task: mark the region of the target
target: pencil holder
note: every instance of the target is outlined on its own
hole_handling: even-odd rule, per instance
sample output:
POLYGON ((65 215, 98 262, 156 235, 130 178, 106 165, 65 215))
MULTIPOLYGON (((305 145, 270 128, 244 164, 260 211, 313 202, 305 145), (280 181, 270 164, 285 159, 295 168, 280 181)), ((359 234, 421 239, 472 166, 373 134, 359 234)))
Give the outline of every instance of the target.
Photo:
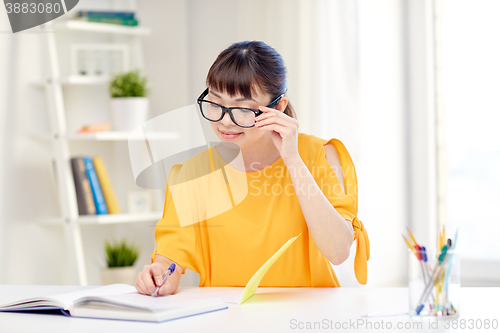
POLYGON ((408 249, 408 278, 409 300, 409 313, 412 318, 430 317, 455 318, 459 316, 460 302, 459 298, 460 286, 460 259, 455 250, 443 251, 429 250, 422 248, 419 250, 412 250, 408 249))

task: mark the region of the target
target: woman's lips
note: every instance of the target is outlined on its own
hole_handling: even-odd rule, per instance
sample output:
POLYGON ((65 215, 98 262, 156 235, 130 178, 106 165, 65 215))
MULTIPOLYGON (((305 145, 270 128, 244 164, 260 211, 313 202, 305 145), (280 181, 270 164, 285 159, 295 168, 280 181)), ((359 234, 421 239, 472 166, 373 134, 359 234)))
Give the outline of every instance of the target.
POLYGON ((219 130, 219 133, 220 131, 222 137, 226 139, 234 139, 238 137, 243 133, 241 132, 228 132, 219 130))

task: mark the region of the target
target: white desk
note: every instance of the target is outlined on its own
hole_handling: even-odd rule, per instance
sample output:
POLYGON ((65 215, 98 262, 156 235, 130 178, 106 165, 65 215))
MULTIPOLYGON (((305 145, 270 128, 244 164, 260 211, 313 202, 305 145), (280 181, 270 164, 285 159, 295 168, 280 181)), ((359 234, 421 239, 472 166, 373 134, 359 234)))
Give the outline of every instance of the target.
MULTIPOLYGON (((392 325, 391 332, 433 332, 474 331, 478 329, 444 330, 445 321, 439 321, 439 329, 429 329, 429 320, 425 320, 413 329, 397 329, 397 325, 418 325, 405 316, 361 318, 362 315, 379 311, 394 313, 408 312, 408 297, 406 288, 364 288, 259 288, 254 296, 241 305, 229 305, 229 309, 161 323, 156 323, 76 318, 71 318, 66 316, 0 312, 0 332, 86 332, 150 332, 281 332, 346 331, 361 332, 366 331, 367 325, 372 324, 374 331, 380 332, 376 325, 392 325), (335 329, 335 325, 350 325, 350 321, 356 323, 364 323, 357 326, 350 326, 351 329, 335 329), (320 329, 306 329, 307 322, 320 322, 320 329), (299 325, 304 325, 304 329, 299 329, 299 325), (322 326, 326 321, 329 326, 322 326)), ((471 318, 478 324, 486 319, 500 321, 499 307, 500 288, 461 288, 461 314, 459 319, 466 319, 469 326, 471 318)), ((0 303, 31 297, 44 296, 76 290, 82 288, 92 288, 96 287, 58 286, 0 285, 0 303)), ((492 332, 500 332, 500 327, 487 329, 483 328, 479 331, 492 332)), ((183 290, 200 288, 179 288, 183 290)))

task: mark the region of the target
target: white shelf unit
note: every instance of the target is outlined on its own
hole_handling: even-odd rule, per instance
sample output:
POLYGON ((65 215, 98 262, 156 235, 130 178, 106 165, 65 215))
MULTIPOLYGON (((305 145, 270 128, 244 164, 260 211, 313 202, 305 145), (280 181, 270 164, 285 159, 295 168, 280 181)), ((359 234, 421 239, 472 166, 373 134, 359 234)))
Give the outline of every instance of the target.
MULTIPOLYGON (((73 272, 77 279, 76 283, 82 286, 87 286, 87 271, 85 262, 82 237, 80 227, 84 225, 95 225, 158 221, 163 213, 159 212, 141 214, 79 215, 77 201, 71 165, 70 141, 128 141, 129 132, 115 132, 117 131, 92 133, 69 133, 67 126, 63 92, 63 85, 101 85, 109 83, 107 79, 95 78, 61 77, 58 56, 56 32, 64 30, 77 30, 92 34, 121 34, 129 36, 131 52, 135 52, 136 68, 143 69, 144 65, 142 50, 141 37, 147 35, 152 31, 143 27, 131 27, 100 23, 69 21, 55 23, 51 21, 39 27, 47 32, 40 35, 45 39, 47 51, 46 77, 41 81, 34 83, 34 87, 43 88, 50 122, 50 134, 37 136, 38 139, 51 140, 56 167, 56 176, 61 215, 57 217, 41 220, 42 224, 56 224, 64 227, 68 254, 71 260, 73 272)), ((166 133, 157 133, 163 138, 175 138, 176 134, 166 133)))

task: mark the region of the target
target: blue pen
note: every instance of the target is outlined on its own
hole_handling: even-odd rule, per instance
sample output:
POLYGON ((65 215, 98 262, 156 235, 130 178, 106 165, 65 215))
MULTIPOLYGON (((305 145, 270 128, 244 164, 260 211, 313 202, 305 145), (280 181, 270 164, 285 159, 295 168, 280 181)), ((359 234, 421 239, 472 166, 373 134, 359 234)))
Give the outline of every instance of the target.
POLYGON ((426 250, 425 246, 422 246, 421 249, 422 261, 424 262, 425 278, 425 283, 427 283, 427 279, 430 275, 429 270, 427 264, 427 259, 426 250))
MULTIPOLYGON (((163 285, 167 279, 167 276, 171 275, 175 270, 176 266, 173 262, 167 270, 163 278, 162 286, 163 285)), ((154 291, 152 295, 150 296, 154 297, 160 288, 161 286, 158 286, 154 291)))

